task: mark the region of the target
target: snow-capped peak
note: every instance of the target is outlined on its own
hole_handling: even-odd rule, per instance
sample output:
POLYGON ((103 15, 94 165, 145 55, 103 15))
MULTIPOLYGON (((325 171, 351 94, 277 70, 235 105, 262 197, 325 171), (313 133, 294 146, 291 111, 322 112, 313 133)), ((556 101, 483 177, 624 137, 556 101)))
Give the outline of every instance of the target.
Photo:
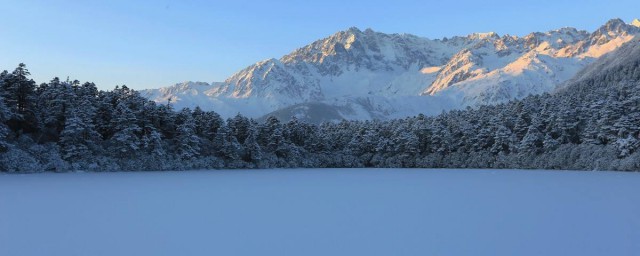
POLYGON ((498 39, 500 36, 495 32, 485 32, 481 33, 473 33, 467 36, 467 38, 474 40, 475 39, 481 39, 479 40, 486 39, 498 39))
POLYGON ((618 18, 610 20, 593 33, 596 37, 601 35, 612 36, 623 35, 637 31, 637 27, 629 25, 622 20, 618 18))
POLYGON ((192 106, 196 103, 204 108, 213 109, 223 115, 241 113, 254 118, 286 107, 315 103, 332 107, 344 118, 351 119, 391 118, 420 113, 433 114, 443 110, 481 104, 493 104, 552 90, 572 77, 586 65, 635 38, 640 34, 640 21, 636 20, 629 24, 619 19, 612 19, 592 33, 567 27, 545 32, 534 32, 522 37, 505 35, 501 37, 496 32, 478 33, 435 40, 408 34, 387 34, 368 29, 362 30, 352 27, 311 43, 277 59, 271 59, 255 63, 233 75, 221 83, 199 86, 188 83, 163 90, 149 91, 150 98, 165 103, 170 97, 177 106, 192 106))
POLYGON ((631 24, 632 25, 638 27, 640 27, 640 19, 634 19, 631 24))
POLYGON ((172 86, 166 87, 159 89, 159 91, 166 94, 170 94, 174 93, 179 92, 183 93, 188 91, 192 93, 196 94, 204 89, 208 89, 211 85, 209 83, 196 81, 183 81, 185 82, 178 83, 172 86))

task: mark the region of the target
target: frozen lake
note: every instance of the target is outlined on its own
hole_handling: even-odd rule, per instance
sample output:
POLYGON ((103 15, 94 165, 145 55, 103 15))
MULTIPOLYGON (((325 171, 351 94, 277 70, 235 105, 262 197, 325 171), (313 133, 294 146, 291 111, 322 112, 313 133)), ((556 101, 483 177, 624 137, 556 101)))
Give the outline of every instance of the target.
POLYGON ((299 170, 201 171, 178 172, 37 174, 31 175, 0 175, 0 255, 279 255, 598 255, 640 255, 640 173, 543 171, 472 170, 334 169, 299 170))

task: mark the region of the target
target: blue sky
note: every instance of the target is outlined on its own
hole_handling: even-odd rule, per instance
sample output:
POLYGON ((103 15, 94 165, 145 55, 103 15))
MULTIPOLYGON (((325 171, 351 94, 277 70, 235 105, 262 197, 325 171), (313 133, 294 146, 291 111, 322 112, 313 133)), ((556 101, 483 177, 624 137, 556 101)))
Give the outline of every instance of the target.
POLYGON ((516 1, 494 0, 476 1, 430 1, 384 0, 354 1, 336 0, 314 1, 231 1, 166 0, 146 1, 100 1, 18 0, 14 1, 0 0, 2 30, 0 34, 0 69, 12 70, 20 62, 26 63, 37 82, 46 82, 55 76, 94 82, 103 90, 124 84, 135 89, 156 88, 187 80, 212 82, 221 81, 235 72, 259 60, 279 57, 297 48, 344 29, 354 26, 387 33, 408 33, 430 38, 439 38, 472 33, 493 31, 502 34, 523 35, 535 31, 544 31, 569 26, 592 31, 611 18, 618 17, 628 22, 640 16, 638 0, 604 1, 564 1, 560 0, 516 1))

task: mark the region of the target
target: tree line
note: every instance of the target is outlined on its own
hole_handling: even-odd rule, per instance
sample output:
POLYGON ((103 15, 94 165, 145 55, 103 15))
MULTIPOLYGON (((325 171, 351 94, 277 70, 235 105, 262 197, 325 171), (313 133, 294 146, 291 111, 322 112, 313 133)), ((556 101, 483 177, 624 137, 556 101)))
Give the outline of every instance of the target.
POLYGON ((534 169, 625 170, 640 170, 640 59, 599 75, 592 76, 553 94, 536 95, 498 105, 450 111, 436 116, 421 115, 388 121, 352 121, 328 122, 318 125, 310 124, 294 118, 285 123, 272 116, 261 123, 241 115, 225 119, 213 111, 204 111, 198 107, 176 110, 169 104, 158 104, 143 97, 136 91, 124 86, 117 86, 111 91, 98 90, 94 83, 55 79, 37 86, 25 65, 21 64, 12 72, 4 71, 0 75, 0 172, 119 171, 248 168, 402 167, 407 168, 511 168, 534 169))

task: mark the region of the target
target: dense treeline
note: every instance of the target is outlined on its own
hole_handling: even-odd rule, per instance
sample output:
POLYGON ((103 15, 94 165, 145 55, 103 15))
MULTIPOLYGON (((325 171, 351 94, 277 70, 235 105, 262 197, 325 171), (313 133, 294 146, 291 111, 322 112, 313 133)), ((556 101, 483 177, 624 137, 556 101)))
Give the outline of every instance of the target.
POLYGON ((0 77, 0 171, 8 172, 154 170, 168 170, 202 168, 344 167, 528 168, 551 169, 597 169, 636 170, 640 169, 640 74, 640 60, 582 81, 559 93, 534 96, 500 105, 448 112, 434 117, 419 116, 389 121, 346 121, 313 125, 294 119, 284 123, 272 117, 261 123, 240 115, 225 120, 214 112, 203 111, 199 108, 174 110, 171 105, 157 104, 142 97, 139 93, 124 86, 108 91, 97 90, 95 84, 56 79, 36 86, 24 64, 20 64, 13 72, 4 71, 0 77))

